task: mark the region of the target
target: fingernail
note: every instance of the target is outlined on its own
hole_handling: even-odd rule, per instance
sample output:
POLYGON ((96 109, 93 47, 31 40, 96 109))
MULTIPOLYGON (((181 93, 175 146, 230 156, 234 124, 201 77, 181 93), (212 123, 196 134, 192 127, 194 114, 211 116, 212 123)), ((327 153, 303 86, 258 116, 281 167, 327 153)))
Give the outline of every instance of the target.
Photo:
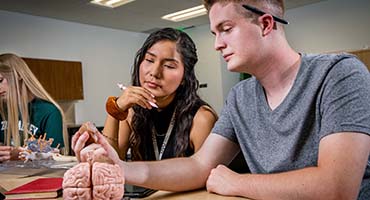
POLYGON ((88 133, 86 132, 85 132, 81 135, 82 139, 86 139, 88 137, 88 133))

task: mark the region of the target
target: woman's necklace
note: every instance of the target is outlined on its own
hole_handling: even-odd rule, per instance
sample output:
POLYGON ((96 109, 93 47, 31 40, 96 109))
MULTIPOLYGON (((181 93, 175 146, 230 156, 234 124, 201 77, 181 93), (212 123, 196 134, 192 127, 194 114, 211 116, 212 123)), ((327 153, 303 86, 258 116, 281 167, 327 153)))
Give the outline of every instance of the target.
POLYGON ((166 133, 165 132, 165 137, 161 147, 160 151, 159 153, 158 145, 156 137, 156 135, 160 136, 159 135, 156 130, 154 126, 152 128, 152 136, 154 151, 156 159, 157 160, 161 160, 166 147, 171 134, 174 126, 175 120, 175 118, 176 108, 175 108, 173 113, 171 119, 169 126, 166 133))

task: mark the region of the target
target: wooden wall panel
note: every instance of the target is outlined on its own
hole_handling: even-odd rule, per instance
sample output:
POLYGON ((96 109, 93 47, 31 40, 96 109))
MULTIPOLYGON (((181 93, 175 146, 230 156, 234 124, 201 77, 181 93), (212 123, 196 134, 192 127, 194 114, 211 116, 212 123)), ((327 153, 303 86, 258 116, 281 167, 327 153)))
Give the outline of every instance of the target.
POLYGON ((27 58, 23 58, 30 68, 35 75, 44 87, 55 100, 83 100, 83 87, 82 70, 82 66, 81 62, 69 61, 64 61, 43 59, 27 58))

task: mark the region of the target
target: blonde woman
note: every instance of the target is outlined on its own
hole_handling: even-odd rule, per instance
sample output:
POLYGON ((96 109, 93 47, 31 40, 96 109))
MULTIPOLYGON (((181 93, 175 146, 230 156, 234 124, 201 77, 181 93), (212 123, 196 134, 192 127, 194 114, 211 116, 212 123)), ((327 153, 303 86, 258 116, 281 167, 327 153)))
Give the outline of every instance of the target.
POLYGON ((1 122, 0 133, 0 143, 3 143, 0 147, 0 162, 11 159, 18 159, 18 154, 17 147, 24 145, 24 140, 33 135, 37 138, 46 133, 46 138, 54 138, 53 147, 59 144, 66 155, 68 152, 68 137, 66 129, 63 122, 63 112, 59 106, 46 91, 31 71, 23 59, 13 54, 2 54, 0 57, 0 118, 1 122))

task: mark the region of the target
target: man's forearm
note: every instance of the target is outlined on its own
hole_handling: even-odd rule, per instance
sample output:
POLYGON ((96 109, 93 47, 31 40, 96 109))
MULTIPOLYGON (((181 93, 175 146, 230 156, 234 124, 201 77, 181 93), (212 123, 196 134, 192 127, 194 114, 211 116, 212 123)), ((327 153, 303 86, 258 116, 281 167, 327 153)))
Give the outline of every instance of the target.
POLYGON ((210 170, 209 168, 204 166, 199 162, 196 161, 196 158, 191 157, 187 158, 181 158, 169 159, 161 161, 145 162, 123 162, 120 164, 123 169, 126 183, 137 185, 154 189, 172 191, 183 191, 195 189, 199 188, 204 187, 210 170))
POLYGON ((292 171, 274 174, 262 175, 245 175, 239 176, 240 186, 245 185, 246 189, 238 188, 242 195, 256 199, 323 199, 327 200, 332 199, 356 199, 359 192, 360 185, 362 181, 370 152, 369 146, 370 142, 370 138, 368 135, 349 132, 345 133, 338 133, 327 136, 321 140, 319 150, 317 166, 299 169, 292 171))
POLYGON ((348 187, 347 183, 341 181, 333 174, 328 174, 316 167, 307 168, 288 172, 273 174, 250 174, 240 175, 238 182, 239 182, 238 195, 256 199, 275 199, 273 200, 282 199, 286 200, 291 199, 313 199, 317 200, 322 199, 328 200, 331 199, 356 199, 358 192, 359 184, 348 187))

